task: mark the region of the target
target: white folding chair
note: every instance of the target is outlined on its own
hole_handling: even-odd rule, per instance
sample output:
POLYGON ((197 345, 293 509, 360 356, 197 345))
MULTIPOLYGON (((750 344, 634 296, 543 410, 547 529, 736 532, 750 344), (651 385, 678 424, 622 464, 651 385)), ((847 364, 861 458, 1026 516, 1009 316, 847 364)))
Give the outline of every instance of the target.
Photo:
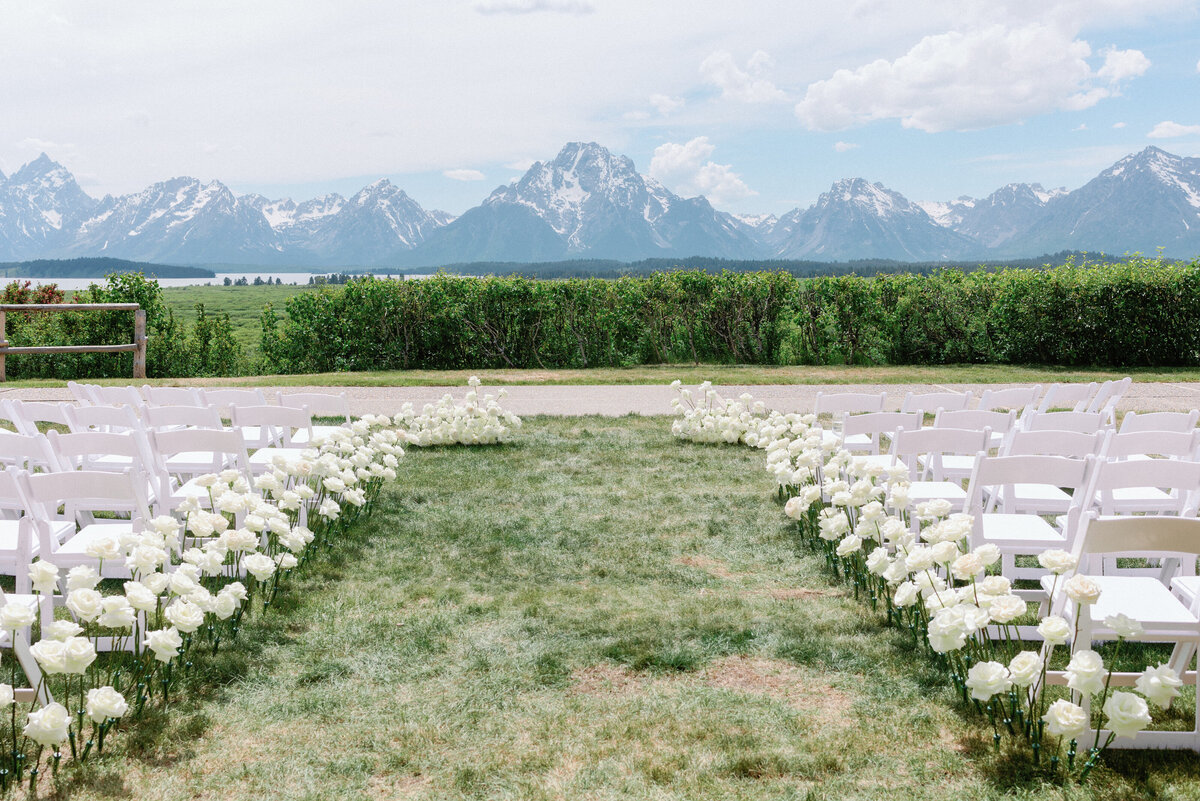
POLYGON ((142 385, 141 391, 145 405, 154 406, 201 406, 205 405, 200 389, 185 387, 179 387, 142 385))
POLYGON ((9 408, 15 422, 18 426, 18 433, 29 435, 35 435, 41 433, 40 424, 47 426, 53 425, 69 427, 69 422, 66 411, 70 404, 53 402, 35 402, 14 400, 9 400, 9 408))
POLYGON ((245 432, 248 450, 253 449, 248 461, 251 471, 257 474, 270 470, 276 460, 297 461, 308 446, 295 444, 298 436, 301 443, 310 443, 313 438, 313 428, 310 414, 306 407, 265 406, 234 406, 231 413, 234 429, 245 432))
POLYGON ((118 386, 90 385, 95 404, 114 406, 127 405, 135 408, 144 405, 145 401, 135 387, 126 385, 118 386))
POLYGON ((38 535, 39 555, 63 569, 82 564, 92 566, 105 577, 130 578, 123 559, 101 561, 87 553, 89 546, 104 538, 120 538, 127 534, 140 532, 151 515, 145 494, 146 478, 126 472, 68 471, 54 473, 18 475, 18 480, 30 504, 35 531, 38 535), (54 524, 70 523, 73 529, 68 537, 56 536, 61 529, 54 524), (94 516, 98 512, 109 514, 131 514, 128 518, 94 516))
POLYGON ((68 381, 67 386, 77 404, 82 405, 89 405, 96 402, 96 397, 92 390, 98 385, 80 383, 73 381, 68 381))
MULTIPOLYGON (((814 404, 814 414, 818 419, 817 426, 823 426, 822 418, 826 416, 832 417, 829 430, 838 433, 845 417, 858 414, 881 412, 886 399, 886 393, 871 394, 867 393, 830 393, 818 392, 814 404)), ((860 448, 867 442, 867 438, 857 437, 850 441, 856 447, 860 448)))
POLYGON ((1041 571, 1028 568, 1016 568, 1015 556, 1036 554, 1051 548, 1070 548, 1070 538, 1087 498, 1096 460, 1094 456, 1077 459, 1061 456, 1032 455, 991 457, 980 453, 967 489, 967 513, 974 515, 970 540, 972 549, 989 543, 998 547, 1003 557, 1004 575, 1013 580, 1039 578, 1041 571), (1072 503, 1066 511, 1065 524, 1057 528, 1039 515, 1028 511, 1017 511, 1013 488, 1017 484, 1071 490, 1072 503))
POLYGON ((1054 383, 1047 390, 1036 410, 1040 413, 1045 413, 1054 410, 1067 410, 1079 412, 1086 412, 1100 387, 1095 381, 1087 384, 1054 383))
POLYGON ((967 497, 960 481, 948 479, 942 462, 949 456, 962 456, 974 461, 978 453, 986 451, 990 433, 987 428, 979 430, 944 428, 923 428, 896 432, 892 452, 896 463, 908 466, 910 481, 908 496, 913 504, 942 499, 951 503, 953 511, 963 512, 967 497))
POLYGON ((922 415, 917 412, 875 412, 848 416, 843 420, 840 446, 852 452, 861 452, 873 457, 882 457, 873 460, 886 466, 893 462, 887 455, 883 440, 887 438, 887 447, 891 447, 891 439, 898 431, 919 429, 922 425, 922 415))
MULTIPOLYGON (((33 558, 40 553, 39 539, 33 527, 31 504, 25 494, 19 477, 25 474, 23 470, 9 469, 0 472, 0 573, 14 576, 17 593, 26 594, 30 591, 28 567, 33 558)), ((52 535, 61 540, 74 532, 74 525, 70 523, 55 523, 47 521, 52 529, 52 535)))
POLYGON ((216 408, 203 405, 194 406, 182 405, 171 405, 169 406, 148 406, 142 410, 146 428, 150 430, 170 430, 187 428, 220 430, 226 428, 216 408))
POLYGON ((1021 410, 1037 403, 1042 391, 1042 385, 1036 385, 1029 387, 1014 387, 1003 389, 990 389, 983 391, 977 406, 978 411, 1021 410))
MULTIPOLYGON (((1079 630, 1073 641, 1084 648, 1095 642, 1116 640, 1118 635, 1102 622, 1111 615, 1123 614, 1140 624, 1144 633, 1132 639, 1144 642, 1170 642, 1176 644, 1167 664, 1179 673, 1186 683, 1196 684, 1198 672, 1187 669, 1200 638, 1200 622, 1194 600, 1190 607, 1155 577, 1092 575, 1090 568, 1096 557, 1113 558, 1126 554, 1151 552, 1174 560, 1187 559, 1194 562, 1200 554, 1200 518, 1171 516, 1098 517, 1094 512, 1084 517, 1071 549, 1080 561, 1079 573, 1090 575, 1102 590, 1096 604, 1074 604, 1065 594, 1062 581, 1052 582, 1052 577, 1043 577, 1043 587, 1056 586, 1051 610, 1067 619, 1069 631, 1079 630)), ((1200 693, 1197 693, 1195 715, 1190 731, 1142 731, 1133 739, 1117 738, 1109 748, 1161 749, 1166 748, 1200 750, 1200 693)), ((1113 671, 1110 687, 1132 686, 1139 673, 1113 671)), ((1066 684, 1064 671, 1047 671, 1048 683, 1066 684)), ((1095 736, 1094 730, 1082 740, 1089 743, 1095 736)), ((1044 645, 1044 653, 1048 658, 1053 647, 1044 645)), ((1105 742, 1108 732, 1100 731, 1100 740, 1105 742)), ((1088 710, 1088 697, 1082 698, 1082 705, 1088 710)))
POLYGON ((1099 388, 1086 409, 1087 412, 1101 413, 1107 425, 1115 425, 1116 417, 1116 407, 1133 381, 1129 376, 1122 379, 1105 381, 1099 388))
POLYGON ((1103 453, 1104 458, 1115 460, 1132 460, 1158 458, 1191 461, 1200 460, 1200 429, 1185 430, 1137 430, 1109 435, 1103 453))
POLYGON ((974 395, 970 390, 962 392, 945 392, 917 393, 909 392, 902 403, 900 412, 918 412, 922 414, 934 413, 939 410, 954 411, 966 410, 974 395))
MULTIPOLYGON (((349 426, 351 419, 349 403, 345 392, 336 394, 322 393, 291 393, 277 392, 277 401, 281 407, 306 408, 313 417, 331 417, 340 418, 343 422, 338 425, 312 425, 311 437, 316 438, 327 437, 332 431, 349 426)), ((306 444, 311 441, 307 431, 301 430, 293 433, 292 444, 297 446, 306 444)))
POLYGON ((214 389, 206 388, 201 390, 203 404, 214 408, 219 412, 229 412, 232 406, 259 406, 268 404, 266 398, 261 389, 214 389))
POLYGON ((1164 459, 1142 459, 1122 461, 1102 461, 1097 465, 1090 506, 1102 516, 1145 514, 1160 515, 1182 515, 1190 497, 1194 503, 1200 490, 1200 463, 1188 461, 1164 459))
POLYGON ((1091 434, 1108 427, 1100 413, 1062 411, 1064 412, 1036 412, 1028 413, 1022 417, 1020 428, 1030 431, 1050 430, 1069 431, 1091 434))
POLYGON ((207 506, 209 499, 209 490, 195 483, 196 476, 219 472, 228 468, 237 470, 249 482, 252 478, 244 439, 240 432, 232 430, 189 429, 151 431, 149 437, 151 450, 161 471, 158 486, 162 488, 162 507, 174 511, 187 497, 194 497, 207 506))
MULTIPOLYGON (((1005 411, 963 409, 965 410, 942 410, 937 413, 933 426, 937 428, 948 428, 977 430, 989 429, 991 433, 986 451, 1000 448, 1007 434, 1017 426, 1017 412, 1013 408, 1005 411)), ((969 478, 974 462, 974 453, 969 456, 947 455, 944 461, 944 469, 949 477, 965 479, 969 478)))
POLYGON ((1125 415, 1118 430, 1121 435, 1141 431, 1175 431, 1190 432, 1196 429, 1197 422, 1200 417, 1200 410, 1193 409, 1189 412, 1160 412, 1142 413, 1131 411, 1125 415))
POLYGON ((0 438, 0 464, 6 469, 17 469, 49 471, 60 469, 59 464, 46 435, 39 434, 30 436, 19 434, 7 434, 0 438))
POLYGON ((66 434, 50 431, 47 436, 51 448, 58 460, 61 469, 115 472, 124 472, 144 478, 146 482, 145 493, 146 501, 152 509, 158 507, 162 489, 159 485, 160 475, 155 459, 150 450, 148 437, 143 431, 131 431, 119 433, 89 432, 66 434))
POLYGON ((127 405, 112 406, 108 405, 74 406, 68 405, 65 410, 69 428, 72 433, 94 432, 117 433, 143 429, 143 425, 138 415, 138 408, 127 405))

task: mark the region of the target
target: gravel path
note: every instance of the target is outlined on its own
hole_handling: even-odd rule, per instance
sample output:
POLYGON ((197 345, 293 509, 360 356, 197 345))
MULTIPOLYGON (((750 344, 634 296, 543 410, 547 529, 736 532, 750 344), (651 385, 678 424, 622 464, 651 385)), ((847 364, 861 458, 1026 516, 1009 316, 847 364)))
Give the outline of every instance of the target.
MULTIPOLYGON (((676 392, 667 385, 599 385, 591 386, 510 386, 503 406, 519 415, 665 415, 671 413, 670 402, 676 392)), ((716 386, 725 398, 734 398, 746 391, 772 408, 787 411, 811 410, 817 392, 887 392, 887 408, 898 409, 907 393, 970 389, 978 396, 986 389, 1000 389, 1014 384, 889 384, 885 385, 842 384, 838 385, 790 385, 716 386)), ((406 401, 418 407, 436 400, 448 392, 458 399, 465 393, 466 387, 264 387, 270 399, 277 392, 346 392, 353 413, 395 413, 406 401)), ((1200 407, 1200 383, 1134 383, 1118 407, 1123 411, 1185 411, 1200 407)), ((21 389, 0 389, 0 398, 35 400, 71 401, 70 393, 64 388, 25 388, 21 389)), ((496 392, 496 387, 485 387, 486 392, 496 392)))

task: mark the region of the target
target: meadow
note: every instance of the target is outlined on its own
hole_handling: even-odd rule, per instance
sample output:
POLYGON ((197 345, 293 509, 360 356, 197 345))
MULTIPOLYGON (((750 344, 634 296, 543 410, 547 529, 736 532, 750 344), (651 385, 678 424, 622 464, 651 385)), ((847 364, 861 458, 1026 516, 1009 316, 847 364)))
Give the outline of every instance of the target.
POLYGON ((235 338, 252 358, 258 354, 261 334, 260 316, 264 306, 269 303, 281 310, 288 299, 300 293, 313 291, 312 287, 304 285, 220 286, 197 285, 185 287, 167 287, 162 289, 163 300, 174 313, 177 318, 192 326, 196 317, 195 305, 204 304, 207 313, 225 313, 229 315, 235 338))
POLYGON ((565 798, 620 799, 1054 799, 1195 798, 1200 796, 1200 765, 1193 755, 1111 753, 1085 786, 1054 784, 1007 753, 994 754, 985 730, 961 713, 955 694, 906 634, 884 626, 824 573, 823 560, 801 544, 783 516, 758 450, 682 443, 672 438, 665 418, 533 418, 513 442, 492 448, 411 449, 369 523, 352 529, 349 543, 302 575, 270 616, 255 623, 206 670, 217 688, 174 712, 162 730, 149 725, 115 740, 111 754, 59 790, 72 799, 565 798))

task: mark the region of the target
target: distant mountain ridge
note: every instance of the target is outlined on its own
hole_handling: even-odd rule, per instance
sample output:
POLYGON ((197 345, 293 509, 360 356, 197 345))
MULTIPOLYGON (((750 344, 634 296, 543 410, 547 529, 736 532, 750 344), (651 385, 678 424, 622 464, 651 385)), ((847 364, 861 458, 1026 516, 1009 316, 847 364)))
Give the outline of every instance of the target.
POLYGON ((348 199, 336 194, 302 201, 235 194, 220 182, 178 176, 122 197, 90 198, 68 170, 44 154, 7 177, 0 173, 0 261, 94 256, 189 264, 226 263, 315 267, 428 267, 467 262, 553 262, 580 258, 624 261, 695 256, 735 259, 890 259, 908 261, 1021 258, 1064 250, 1153 253, 1160 247, 1170 256, 1190 257, 1200 253, 1200 158, 1179 157, 1152 146, 1123 158, 1077 190, 1045 189, 1040 184, 1009 184, 982 198, 914 202, 884 185, 853 177, 838 181, 811 206, 778 215, 736 215, 714 209, 705 197, 682 198, 636 170, 634 162, 595 143, 571 142, 550 161, 534 163, 520 179, 499 188, 459 217, 424 207, 385 178, 368 185, 348 199))

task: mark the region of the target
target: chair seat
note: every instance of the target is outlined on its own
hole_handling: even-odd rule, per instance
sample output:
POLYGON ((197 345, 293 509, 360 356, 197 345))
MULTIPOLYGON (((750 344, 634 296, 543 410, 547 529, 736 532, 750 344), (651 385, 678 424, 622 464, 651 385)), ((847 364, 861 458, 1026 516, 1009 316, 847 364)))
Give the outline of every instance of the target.
POLYGON ((127 521, 118 521, 114 522, 98 523, 86 525, 77 533, 58 547, 56 554, 71 555, 77 556, 86 554, 87 547, 94 542, 109 537, 119 537, 132 531, 132 524, 127 521))
MULTIPOLYGON (((16 553, 18 544, 19 520, 0 520, 0 553, 16 553)), ((50 533, 55 542, 59 542, 74 531, 75 527, 72 523, 63 521, 50 521, 50 533)), ((39 553, 39 542, 37 536, 31 536, 31 557, 39 553)))
POLYGON ((966 493, 960 485, 954 482, 944 481, 917 481, 911 483, 908 488, 908 494, 913 503, 937 499, 943 499, 955 502, 965 502, 967 497, 966 493))
POLYGON ((885 469, 890 467, 894 464, 901 468, 907 469, 903 462, 899 461, 893 462, 893 457, 889 454, 869 454, 865 455, 857 455, 853 457, 854 463, 866 466, 877 466, 885 469))
MULTIPOLYGON (((317 439, 328 438, 333 432, 345 429, 345 426, 320 425, 312 425, 312 431, 313 439, 317 439)), ((307 445, 310 441, 307 430, 302 429, 295 432, 292 436, 291 441, 293 445, 307 445)))
POLYGON ((276 458, 281 458, 290 463, 296 463, 300 461, 305 448, 293 447, 273 447, 269 448, 262 448, 254 452, 249 458, 251 469, 267 467, 273 465, 276 458))
POLYGON ((967 455, 944 454, 941 459, 942 465, 942 470, 945 475, 954 476, 969 477, 973 471, 976 457, 967 455))
MULTIPOLYGON (((1157 624, 1161 627, 1199 627, 1200 622, 1176 596, 1156 578, 1136 576, 1090 576, 1101 588, 1100 598, 1091 607, 1089 613, 1094 623, 1093 632, 1105 632, 1100 621, 1111 615, 1122 613, 1144 625, 1157 624)), ((1041 580, 1043 588, 1048 591, 1055 577, 1047 574, 1041 580)), ((1073 619, 1075 604, 1068 604, 1066 609, 1068 620, 1073 619)), ((1060 593, 1063 582, 1060 578, 1058 584, 1060 593)), ((1195 633, 1200 637, 1200 628, 1195 633)))
POLYGON ((852 451, 868 449, 874 447, 872 439, 869 435, 865 434, 846 435, 843 445, 847 450, 852 451))
POLYGON ((1039 516, 1032 514, 1016 514, 995 513, 980 515, 983 536, 984 540, 992 542, 1000 541, 1018 544, 1028 544, 1032 547, 1059 547, 1066 542, 1065 536, 1039 516))

